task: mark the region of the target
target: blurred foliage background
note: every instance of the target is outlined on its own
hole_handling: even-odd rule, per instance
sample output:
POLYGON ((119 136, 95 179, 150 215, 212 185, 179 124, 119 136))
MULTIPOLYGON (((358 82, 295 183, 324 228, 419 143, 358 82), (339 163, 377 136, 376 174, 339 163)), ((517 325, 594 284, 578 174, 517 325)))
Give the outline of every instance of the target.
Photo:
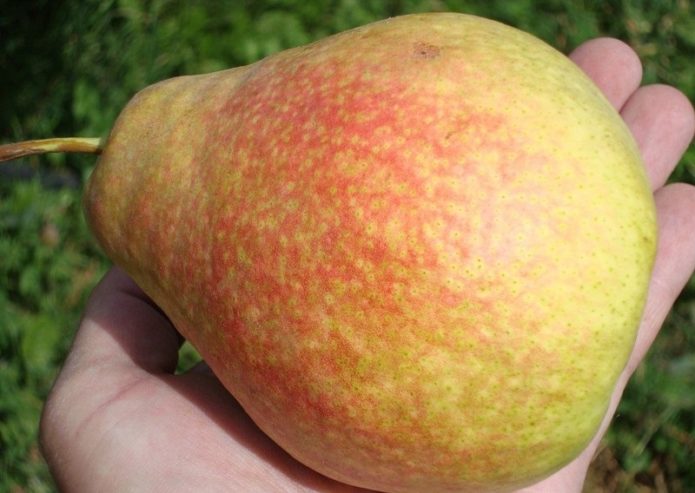
MULTIPOLYGON (((632 45, 645 64, 645 83, 662 82, 675 85, 695 100, 695 18, 689 0, 521 0, 511 1, 459 0, 284 0, 242 1, 200 0, 192 3, 162 0, 35 0, 27 2, 0 1, 0 142, 51 136, 105 136, 121 108, 136 91, 153 82, 176 75, 206 72, 251 62, 282 49, 300 45, 341 30, 401 13, 450 10, 484 15, 533 32, 566 53, 588 38, 604 35, 617 36, 632 45)), ((81 186, 94 164, 94 157, 53 155, 27 159, 0 166, 0 492, 46 492, 56 490, 38 449, 37 435, 41 406, 68 348, 88 293, 109 265, 82 221, 80 201, 81 186)), ((586 492, 695 492, 695 285, 691 279, 645 363, 637 370, 588 478, 586 492)), ((692 146, 671 179, 695 183, 695 153, 692 146)))

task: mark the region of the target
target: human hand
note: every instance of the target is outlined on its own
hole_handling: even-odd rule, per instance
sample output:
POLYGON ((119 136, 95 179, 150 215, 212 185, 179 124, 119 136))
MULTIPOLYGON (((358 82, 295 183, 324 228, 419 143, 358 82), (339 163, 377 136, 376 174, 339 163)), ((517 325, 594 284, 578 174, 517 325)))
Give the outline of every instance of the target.
MULTIPOLYGON (((211 373, 202 365, 182 375, 174 375, 181 338, 166 318, 122 271, 116 268, 107 275, 92 296, 71 351, 47 403, 41 425, 41 438, 45 457, 62 491, 207 491, 273 492, 278 491, 364 491, 334 482, 299 464, 270 440, 253 423, 211 373)), ((625 45, 614 40, 600 39, 586 43, 571 56, 595 81, 622 115, 635 136, 645 158, 649 179, 655 192, 660 228, 660 241, 645 314, 631 359, 616 387, 609 412, 594 440, 575 461, 525 492, 580 492, 588 466, 610 421, 628 379, 651 344, 673 302, 695 266, 695 187, 680 184, 663 186, 666 179, 694 135, 695 117, 687 99, 674 89, 663 86, 638 88, 642 69, 636 55, 625 45)))
POLYGON ((114 268, 106 275, 91 297, 71 350, 45 406, 40 435, 45 457, 61 491, 138 492, 188 492, 192 491, 221 492, 327 491, 346 492, 360 490, 333 482, 297 462, 278 447, 257 428, 234 399, 203 364, 184 374, 174 375, 181 339, 168 320, 121 269, 114 268))

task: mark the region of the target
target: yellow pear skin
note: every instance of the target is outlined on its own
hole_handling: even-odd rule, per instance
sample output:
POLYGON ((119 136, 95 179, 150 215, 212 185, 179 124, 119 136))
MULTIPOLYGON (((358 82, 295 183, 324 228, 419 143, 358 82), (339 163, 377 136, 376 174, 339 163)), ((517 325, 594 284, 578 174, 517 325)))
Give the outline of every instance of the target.
POLYGON ((138 282, 196 348, 261 429, 299 461, 328 476, 350 484, 392 493, 509 491, 549 475, 576 457, 596 432, 606 410, 611 392, 632 348, 644 303, 657 240, 654 206, 636 144, 617 113, 585 75, 569 59, 532 36, 493 21, 460 14, 425 14, 391 18, 272 56, 252 65, 207 75, 176 78, 149 87, 136 96, 119 117, 88 186, 85 203, 89 223, 109 256, 138 282))

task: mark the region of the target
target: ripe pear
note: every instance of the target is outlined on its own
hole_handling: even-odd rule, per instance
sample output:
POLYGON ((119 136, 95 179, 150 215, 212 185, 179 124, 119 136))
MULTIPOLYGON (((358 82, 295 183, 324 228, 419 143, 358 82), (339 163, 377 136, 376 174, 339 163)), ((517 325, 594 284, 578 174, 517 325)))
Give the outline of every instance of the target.
POLYGON ((423 14, 388 19, 271 56, 252 65, 205 75, 175 78, 150 86, 135 96, 118 118, 87 188, 85 198, 87 219, 107 254, 139 283, 201 354, 259 427, 295 458, 319 472, 346 483, 388 492, 456 492, 507 491, 539 480, 571 461, 590 442, 604 416, 613 388, 631 350, 645 299, 656 244, 655 208, 636 145, 620 117, 594 85, 568 58, 530 35, 493 21, 461 14, 423 14))

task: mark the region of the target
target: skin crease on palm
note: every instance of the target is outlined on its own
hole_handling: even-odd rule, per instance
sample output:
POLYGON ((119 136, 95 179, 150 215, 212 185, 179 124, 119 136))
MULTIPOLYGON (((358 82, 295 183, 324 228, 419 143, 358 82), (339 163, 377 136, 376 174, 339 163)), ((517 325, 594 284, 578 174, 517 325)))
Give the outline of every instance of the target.
MULTIPOLYGON (((181 338, 163 315, 124 273, 114 268, 94 291, 70 353, 46 405, 41 425, 41 441, 44 454, 61 491, 155 491, 333 492, 366 491, 334 482, 316 473, 291 458, 260 431, 203 364, 182 375, 174 375, 181 338)), ((615 389, 610 407, 599 433, 579 457, 544 481, 520 491, 527 492, 580 492, 586 472, 616 408, 629 377, 647 352, 670 308, 695 267, 695 187, 683 184, 663 185, 694 136, 695 116, 690 102, 676 89, 660 85, 640 87, 641 65, 635 53, 622 42, 606 38, 589 41, 570 54, 572 59, 593 79, 620 112, 640 145, 657 206, 659 226, 659 245, 647 305, 632 356, 615 389)))

